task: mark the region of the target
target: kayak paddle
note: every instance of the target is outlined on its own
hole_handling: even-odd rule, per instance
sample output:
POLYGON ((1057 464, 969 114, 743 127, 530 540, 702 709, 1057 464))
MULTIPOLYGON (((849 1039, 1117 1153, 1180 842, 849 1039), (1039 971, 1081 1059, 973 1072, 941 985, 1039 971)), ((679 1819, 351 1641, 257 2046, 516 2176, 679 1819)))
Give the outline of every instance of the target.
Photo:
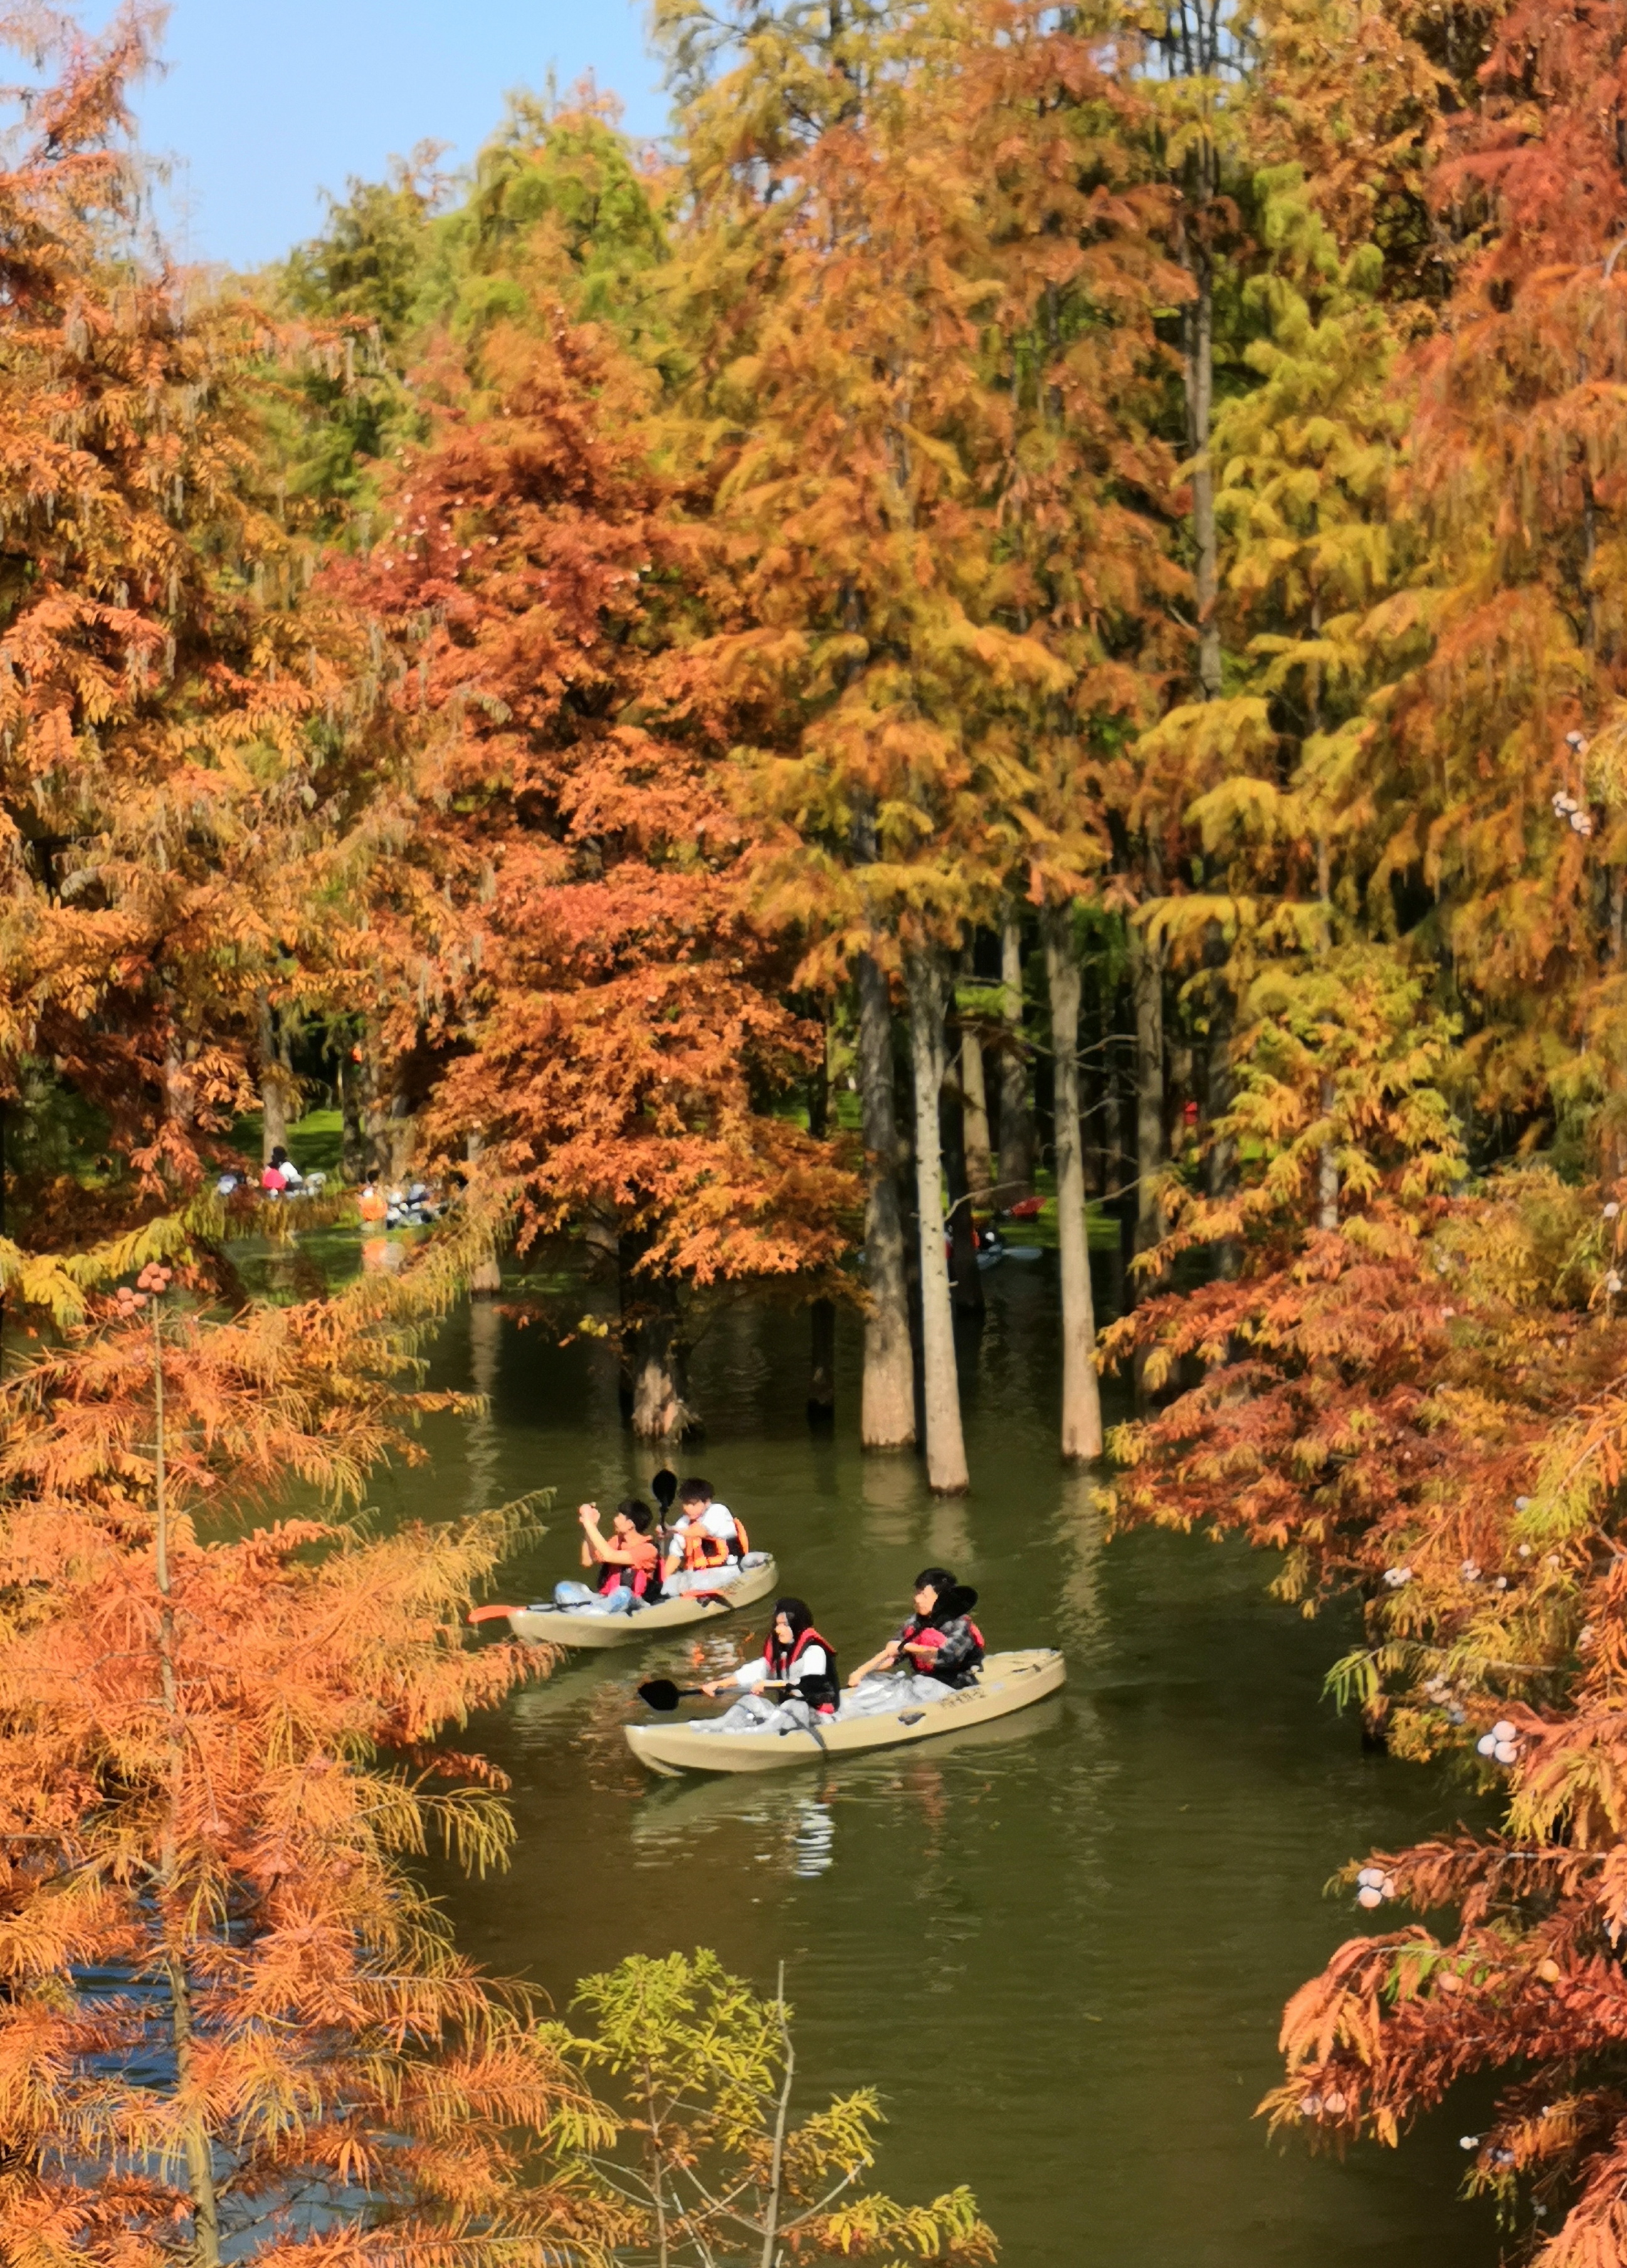
MULTIPOLYGON (((675 1710, 681 1698, 703 1695, 706 1689, 701 1686, 681 1689, 670 1680, 662 1678, 647 1681, 637 1688, 638 1697, 659 1713, 668 1713, 675 1710)), ((777 1690, 784 1688, 784 1681, 763 1681, 777 1690)))

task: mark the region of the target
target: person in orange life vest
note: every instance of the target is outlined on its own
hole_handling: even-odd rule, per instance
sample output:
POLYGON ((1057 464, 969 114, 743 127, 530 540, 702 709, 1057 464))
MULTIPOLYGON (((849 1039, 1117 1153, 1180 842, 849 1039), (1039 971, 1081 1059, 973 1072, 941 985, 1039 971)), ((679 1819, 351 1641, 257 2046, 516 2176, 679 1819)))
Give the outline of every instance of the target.
POLYGON ((848 1683, 853 1687, 879 1674, 900 1671, 953 1690, 968 1686, 984 1657, 984 1642, 968 1611, 975 1597, 958 1587, 953 1575, 942 1567, 928 1567, 917 1577, 914 1587, 914 1613, 881 1650, 855 1671, 848 1683))
POLYGON ((659 1589, 659 1552, 649 1535, 653 1515, 641 1500, 629 1498, 622 1499, 611 1521, 612 1535, 607 1541, 600 1530, 598 1507, 589 1503, 579 1507, 578 1517, 584 1531, 582 1555, 584 1566, 598 1565, 602 1572, 597 1588, 607 1596, 623 1584, 640 1602, 659 1589))
POLYGON ((730 1580, 749 1547, 743 1528, 727 1506, 716 1501, 710 1484, 697 1476, 683 1481, 678 1491, 680 1517, 670 1539, 663 1589, 669 1594, 706 1589, 709 1577, 722 1582, 730 1580))
POLYGON ((810 1607, 799 1598, 786 1596, 777 1601, 769 1633, 762 1655, 747 1662, 732 1675, 703 1684, 700 1690, 710 1697, 733 1690, 742 1696, 720 1723, 731 1729, 773 1728, 803 1725, 812 1714, 832 1716, 839 1705, 840 1690, 835 1650, 814 1625, 810 1607), (757 1690, 765 1685, 782 1689, 784 1697, 777 1706, 757 1690))

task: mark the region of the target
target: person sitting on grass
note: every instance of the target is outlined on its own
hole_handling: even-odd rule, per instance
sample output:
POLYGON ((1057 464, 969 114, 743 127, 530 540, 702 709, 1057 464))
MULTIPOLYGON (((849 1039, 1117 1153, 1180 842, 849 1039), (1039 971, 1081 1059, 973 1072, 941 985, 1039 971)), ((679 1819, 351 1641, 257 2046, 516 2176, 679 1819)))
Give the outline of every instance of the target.
POLYGON ((281 1185, 284 1192, 298 1191, 303 1188, 305 1178, 299 1168, 290 1157, 284 1146, 278 1145, 273 1147, 269 1163, 280 1176, 281 1185))

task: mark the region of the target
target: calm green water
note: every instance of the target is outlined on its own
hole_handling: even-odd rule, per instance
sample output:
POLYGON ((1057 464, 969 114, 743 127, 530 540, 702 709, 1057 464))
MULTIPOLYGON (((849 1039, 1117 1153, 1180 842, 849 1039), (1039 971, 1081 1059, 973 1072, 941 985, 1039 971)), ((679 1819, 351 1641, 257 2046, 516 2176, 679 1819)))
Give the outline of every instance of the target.
MULTIPOLYGON (((476 1727, 481 1745, 512 1774, 519 1844, 513 1871, 484 1885, 438 1875, 466 1949, 493 1970, 537 1980, 564 2007, 577 1977, 629 1952, 711 1945, 764 1989, 784 1958, 809 2091, 878 2084, 891 2119, 878 2180, 904 2197, 969 2182, 1020 2268, 1346 2268, 1435 2257, 1476 2268, 1498 2257, 1490 2213, 1456 2202, 1458 2136, 1483 2105, 1460 2101, 1395 2154, 1367 2149, 1342 2163, 1268 2146, 1252 2110, 1277 2073, 1273 2044, 1282 2001, 1355 1923, 1322 1885, 1347 1856, 1451 1822, 1457 1800, 1428 1774, 1361 1753, 1354 1729, 1320 1699, 1321 1677, 1344 1632, 1300 1622, 1264 1597, 1265 1564, 1188 1539, 1142 1535, 1103 1547, 1085 1484, 1061 1471, 1054 1452, 1055 1288, 1050 1264, 994 1272, 988 1323, 967 1365, 972 1498, 935 1505, 912 1459, 863 1459, 856 1444, 858 1333, 846 1333, 841 1422, 833 1439, 811 1440, 803 1414, 805 1322, 745 1309, 719 1324, 695 1365, 710 1434, 688 1459, 742 1514, 851 1663, 901 1617, 915 1569, 941 1560, 978 1586, 991 1645, 1059 1644, 1071 1668, 1067 1694, 1007 1723, 915 1751, 743 1781, 650 1781, 620 1738, 639 1677, 691 1667, 694 1641, 651 1645, 565 1670, 476 1727)), ((558 1348, 481 1309, 453 1319, 438 1349, 435 1383, 478 1386, 492 1397, 489 1419, 436 1425, 432 1463, 386 1486, 387 1507, 434 1519, 553 1484, 560 1492, 554 1532, 505 1594, 530 1598, 575 1565, 575 1503, 645 1488, 652 1462, 624 1435, 602 1347, 558 1348)), ((750 1616, 707 1636, 708 1665, 730 1662, 750 1616)))

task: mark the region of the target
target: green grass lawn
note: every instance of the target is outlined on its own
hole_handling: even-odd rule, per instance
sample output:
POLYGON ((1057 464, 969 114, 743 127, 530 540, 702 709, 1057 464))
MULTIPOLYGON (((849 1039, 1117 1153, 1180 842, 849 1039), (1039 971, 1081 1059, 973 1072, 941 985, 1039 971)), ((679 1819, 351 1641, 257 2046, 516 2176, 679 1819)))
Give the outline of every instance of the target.
MULTIPOLYGON (((319 1169, 332 1177, 338 1175, 342 1149, 342 1119, 337 1108, 314 1111, 290 1126, 286 1145, 291 1158, 304 1174, 319 1169)), ((262 1138, 262 1114, 254 1111, 236 1120, 230 1138, 234 1147, 258 1170, 261 1156, 262 1138)))

